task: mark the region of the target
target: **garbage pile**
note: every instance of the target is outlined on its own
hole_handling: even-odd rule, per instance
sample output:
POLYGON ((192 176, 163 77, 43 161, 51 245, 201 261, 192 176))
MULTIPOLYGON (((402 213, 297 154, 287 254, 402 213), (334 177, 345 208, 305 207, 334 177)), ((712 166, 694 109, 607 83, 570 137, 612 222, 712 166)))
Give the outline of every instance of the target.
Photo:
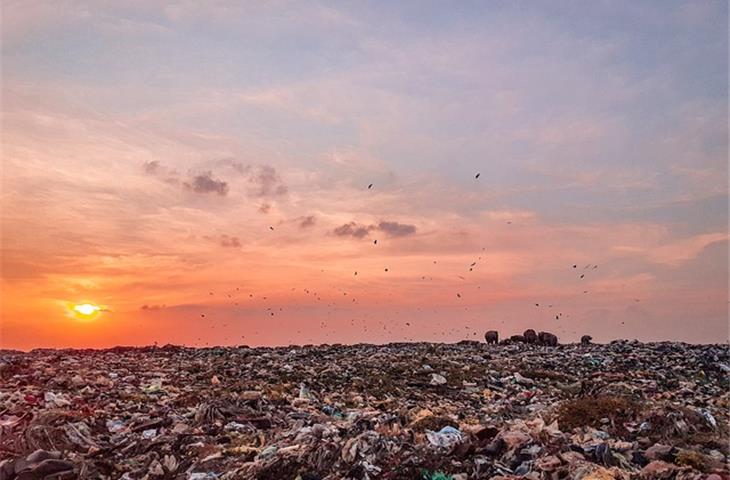
POLYGON ((258 348, 239 347, 196 349, 175 346, 97 350, 37 350, 27 353, 0 351, 0 480, 83 479, 293 479, 401 479, 458 480, 494 478, 597 480, 622 479, 729 479, 730 358, 727 345, 698 345, 617 341, 604 345, 588 343, 552 347, 522 343, 492 344, 465 341, 457 344, 404 343, 383 345, 335 345, 258 348))

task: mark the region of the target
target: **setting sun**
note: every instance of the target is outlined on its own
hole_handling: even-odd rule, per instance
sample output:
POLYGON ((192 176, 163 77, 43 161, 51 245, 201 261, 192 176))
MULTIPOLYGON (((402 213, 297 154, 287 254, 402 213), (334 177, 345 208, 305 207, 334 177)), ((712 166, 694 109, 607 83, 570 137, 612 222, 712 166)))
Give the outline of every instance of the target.
POLYGON ((101 307, 87 303, 83 304, 76 305, 72 308, 77 312, 84 315, 91 315, 99 311, 101 307))
POLYGON ((80 320, 93 320, 104 310, 101 306, 90 303, 83 303, 79 304, 75 304, 71 306, 71 312, 74 317, 80 320))

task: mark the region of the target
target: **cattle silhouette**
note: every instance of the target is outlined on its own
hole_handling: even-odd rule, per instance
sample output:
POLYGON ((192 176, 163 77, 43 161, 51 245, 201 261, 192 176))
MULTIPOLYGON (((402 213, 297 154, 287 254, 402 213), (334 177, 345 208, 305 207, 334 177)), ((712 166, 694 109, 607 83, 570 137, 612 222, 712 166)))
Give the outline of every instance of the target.
POLYGON ((538 343, 538 337, 536 332, 532 329, 528 329, 523 333, 524 341, 529 344, 534 344, 538 343))
POLYGON ((546 346, 553 346, 553 347, 558 345, 558 337, 550 332, 540 332, 538 335, 538 340, 539 344, 546 346))

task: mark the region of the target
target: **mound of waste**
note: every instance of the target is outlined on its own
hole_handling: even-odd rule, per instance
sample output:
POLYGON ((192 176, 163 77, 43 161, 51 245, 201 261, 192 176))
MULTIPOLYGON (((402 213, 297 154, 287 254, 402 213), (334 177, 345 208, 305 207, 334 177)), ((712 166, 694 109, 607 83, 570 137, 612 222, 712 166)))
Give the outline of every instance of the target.
POLYGON ((729 480, 730 359, 727 345, 698 345, 617 341, 603 346, 589 343, 552 346, 519 343, 490 345, 467 341, 456 344, 405 343, 382 345, 334 345, 263 348, 236 347, 197 349, 174 346, 99 350, 35 350, 28 353, 0 351, 0 480, 83 479, 301 479, 406 479, 457 480, 495 478, 598 480, 621 479, 729 480))

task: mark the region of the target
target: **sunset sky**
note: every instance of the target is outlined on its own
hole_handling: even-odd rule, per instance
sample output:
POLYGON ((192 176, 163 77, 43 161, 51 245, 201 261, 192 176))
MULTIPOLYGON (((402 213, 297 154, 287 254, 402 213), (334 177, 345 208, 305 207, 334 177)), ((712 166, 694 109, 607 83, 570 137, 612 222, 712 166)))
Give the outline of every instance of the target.
POLYGON ((728 2, 722 1, 299 2, 47 2, 7 0, 2 8, 2 348, 101 347, 123 344, 256 345, 480 339, 489 328, 508 336, 528 328, 553 331, 565 342, 590 333, 598 342, 618 338, 719 342, 728 340, 728 2), (92 320, 74 316, 73 306, 85 302, 102 307, 92 320))

